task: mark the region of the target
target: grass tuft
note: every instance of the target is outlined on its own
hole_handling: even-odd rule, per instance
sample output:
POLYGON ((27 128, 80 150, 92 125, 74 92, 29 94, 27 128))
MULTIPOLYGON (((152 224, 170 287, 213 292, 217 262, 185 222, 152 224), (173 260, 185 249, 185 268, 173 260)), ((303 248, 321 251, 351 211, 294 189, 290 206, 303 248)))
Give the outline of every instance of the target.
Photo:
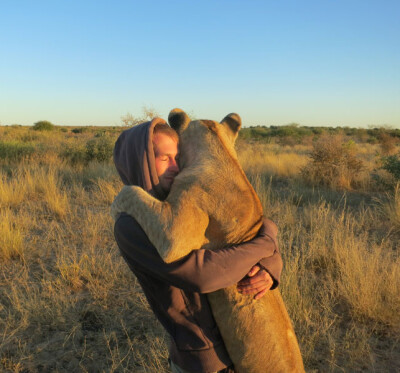
POLYGON ((24 255, 24 236, 22 228, 18 226, 18 217, 9 210, 7 209, 2 209, 0 212, 0 261, 6 261, 12 259, 22 259, 24 255))
POLYGON ((387 221, 390 225, 390 229, 400 233, 400 183, 397 183, 392 193, 388 193, 383 197, 377 197, 373 199, 377 204, 377 210, 381 217, 387 221))

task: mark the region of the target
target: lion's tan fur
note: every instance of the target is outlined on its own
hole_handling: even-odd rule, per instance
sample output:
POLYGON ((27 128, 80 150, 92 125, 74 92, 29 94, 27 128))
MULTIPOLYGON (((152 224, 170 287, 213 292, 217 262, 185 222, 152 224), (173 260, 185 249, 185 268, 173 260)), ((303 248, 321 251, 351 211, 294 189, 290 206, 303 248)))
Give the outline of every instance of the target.
MULTIPOLYGON (((140 188, 133 186, 125 186, 112 204, 112 214, 115 218, 119 212, 125 212, 133 216, 144 230, 164 261, 169 262, 176 260, 201 247, 210 249, 214 249, 236 244, 253 238, 261 227, 263 213, 259 199, 247 179, 237 160, 234 144, 240 125, 240 118, 236 114, 226 117, 222 124, 211 121, 199 121, 189 122, 187 117, 182 111, 176 111, 180 116, 180 154, 182 170, 175 180, 167 199, 162 202, 152 197, 140 188)), ((214 292, 208 295, 214 316, 236 371, 243 373, 278 372, 299 372, 304 371, 301 357, 296 338, 289 318, 278 290, 269 291, 262 299, 256 301, 250 296, 243 296, 237 292, 236 286, 214 292)))

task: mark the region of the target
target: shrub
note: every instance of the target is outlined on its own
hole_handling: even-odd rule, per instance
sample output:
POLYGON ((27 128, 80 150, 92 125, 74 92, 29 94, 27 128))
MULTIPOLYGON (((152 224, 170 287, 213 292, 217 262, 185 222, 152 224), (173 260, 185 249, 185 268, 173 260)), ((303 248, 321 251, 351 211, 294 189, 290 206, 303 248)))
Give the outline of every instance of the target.
POLYGON ((386 155, 390 155, 396 152, 397 148, 396 146, 398 141, 399 140, 395 137, 385 132, 382 132, 379 137, 380 145, 383 154, 386 155))
POLYGON ((28 157, 34 153, 35 149, 34 145, 14 141, 10 142, 4 142, 0 141, 0 159, 5 159, 15 161, 19 161, 24 158, 28 157))
POLYGON ((383 157, 382 160, 382 164, 383 162, 382 169, 383 169, 389 172, 396 180, 400 180, 400 163, 399 154, 395 155, 394 155, 383 157))
POLYGON ((71 165, 84 164, 84 165, 88 163, 86 151, 86 148, 83 146, 78 146, 74 145, 76 146, 68 146, 61 151, 60 156, 68 161, 71 165))
POLYGON ((357 158, 355 154, 355 148, 356 144, 352 141, 348 141, 347 143, 343 143, 343 138, 340 134, 335 136, 329 135, 322 135, 318 141, 314 143, 312 152, 310 153, 311 162, 302 169, 302 174, 305 179, 312 184, 327 186, 342 189, 342 188, 349 189, 353 186, 363 167, 362 161, 357 158))
POLYGON ((44 121, 39 121, 34 124, 33 129, 33 130, 40 131, 51 131, 56 127, 51 122, 43 120, 44 121))
POLYGON ((95 160, 101 162, 108 161, 112 157, 114 144, 112 140, 107 137, 103 136, 89 140, 86 144, 86 156, 88 161, 95 160))
POLYGON ((111 138, 104 136, 100 137, 95 137, 88 141, 83 145, 78 144, 70 145, 63 149, 59 154, 63 158, 67 160, 71 165, 75 165, 80 164, 87 165, 91 161, 106 162, 112 157, 114 144, 113 140, 111 138))
POLYGON ((88 128, 86 127, 76 127, 78 128, 74 128, 70 131, 76 134, 83 133, 88 131, 88 128))

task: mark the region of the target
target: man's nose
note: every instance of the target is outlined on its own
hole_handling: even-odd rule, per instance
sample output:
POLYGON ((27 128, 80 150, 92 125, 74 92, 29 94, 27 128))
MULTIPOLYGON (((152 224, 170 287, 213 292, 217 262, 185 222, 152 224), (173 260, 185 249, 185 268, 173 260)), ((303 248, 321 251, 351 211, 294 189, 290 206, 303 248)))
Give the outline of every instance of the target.
POLYGON ((170 161, 169 170, 172 171, 179 172, 179 167, 177 163, 176 159, 172 158, 170 161))

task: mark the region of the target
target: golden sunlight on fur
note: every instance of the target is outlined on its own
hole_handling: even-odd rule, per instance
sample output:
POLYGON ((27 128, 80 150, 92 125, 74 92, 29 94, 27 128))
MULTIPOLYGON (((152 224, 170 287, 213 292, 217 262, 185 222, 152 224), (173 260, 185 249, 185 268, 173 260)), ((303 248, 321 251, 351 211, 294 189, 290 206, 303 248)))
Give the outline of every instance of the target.
MULTIPOLYGON (((142 227, 164 260, 170 262, 179 259, 191 251, 200 247, 214 249, 236 244, 253 238, 261 227, 263 213, 260 201, 238 162, 233 145, 242 122, 237 114, 230 114, 220 123, 202 120, 191 122, 184 112, 176 109, 170 113, 169 122, 179 133, 181 150, 180 157, 185 166, 175 180, 169 195, 164 203, 159 201, 136 186, 125 186, 112 205, 112 214, 114 219, 119 212, 125 212, 133 216, 142 227)), ((286 372, 304 372, 303 363, 293 328, 280 294, 278 290, 269 291, 262 299, 256 301, 250 296, 244 296, 238 293, 235 285, 208 295, 215 319, 235 368, 239 373, 286 372)))

